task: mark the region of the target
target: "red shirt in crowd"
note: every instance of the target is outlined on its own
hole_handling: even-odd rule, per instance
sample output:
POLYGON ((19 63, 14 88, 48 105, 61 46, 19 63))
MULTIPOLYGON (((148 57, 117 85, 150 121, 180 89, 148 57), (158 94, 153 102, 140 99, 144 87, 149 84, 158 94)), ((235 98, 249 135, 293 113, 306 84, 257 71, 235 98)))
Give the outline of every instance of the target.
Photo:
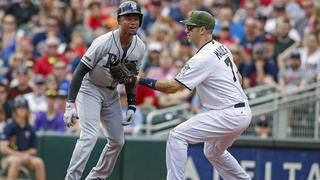
POLYGON ((136 104, 138 105, 143 104, 145 96, 146 97, 152 97, 153 99, 153 106, 157 108, 159 108, 159 105, 157 97, 154 91, 154 90, 151 89, 147 87, 143 86, 138 86, 137 90, 136 99, 136 104))
POLYGON ((101 28, 106 26, 107 20, 111 17, 107 14, 102 14, 101 17, 98 18, 93 16, 90 16, 88 20, 88 24, 89 28, 94 29, 101 28))
POLYGON ((51 73, 52 73, 53 67, 53 65, 56 61, 61 60, 66 62, 66 64, 69 64, 70 62, 68 58, 64 55, 60 54, 53 57, 49 57, 46 55, 43 56, 38 59, 35 65, 35 69, 34 70, 36 74, 41 74, 45 76, 45 77, 51 73))

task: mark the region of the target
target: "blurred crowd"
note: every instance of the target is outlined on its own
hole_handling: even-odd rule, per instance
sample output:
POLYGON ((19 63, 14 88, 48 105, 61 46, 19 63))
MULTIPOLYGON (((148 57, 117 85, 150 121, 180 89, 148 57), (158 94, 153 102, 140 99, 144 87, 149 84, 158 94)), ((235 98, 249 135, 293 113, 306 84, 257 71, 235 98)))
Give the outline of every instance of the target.
MULTIPOLYGON (((293 89, 302 88, 317 81, 320 70, 320 0, 139 0, 144 15, 142 24, 138 34, 145 43, 147 48, 143 61, 141 74, 146 77, 163 80, 174 78, 187 61, 197 50, 186 38, 185 27, 179 22, 187 17, 188 13, 192 10, 203 10, 213 14, 216 19, 216 24, 212 35, 214 39, 228 46, 232 53, 236 64, 243 77, 243 88, 249 88, 265 84, 275 85, 279 91, 285 93, 293 89)), ((49 131, 78 133, 79 128, 66 129, 63 120, 64 106, 73 72, 91 42, 97 37, 118 27, 117 18, 117 7, 123 1, 117 0, 1 0, 0 5, 0 131, 3 124, 12 118, 13 106, 13 99, 22 94, 28 102, 28 108, 30 112, 29 123, 38 131, 49 131)), ((196 113, 204 111, 200 101, 193 93, 187 90, 172 94, 165 94, 139 85, 137 96, 137 105, 141 110, 137 111, 136 124, 142 124, 146 114, 150 111, 184 103, 190 103, 196 113)), ((135 126, 125 128, 128 134, 134 132, 135 126)), ((121 98, 126 98, 122 93, 121 86, 119 90, 121 98)), ((124 109, 127 106, 124 99, 122 105, 124 109)))

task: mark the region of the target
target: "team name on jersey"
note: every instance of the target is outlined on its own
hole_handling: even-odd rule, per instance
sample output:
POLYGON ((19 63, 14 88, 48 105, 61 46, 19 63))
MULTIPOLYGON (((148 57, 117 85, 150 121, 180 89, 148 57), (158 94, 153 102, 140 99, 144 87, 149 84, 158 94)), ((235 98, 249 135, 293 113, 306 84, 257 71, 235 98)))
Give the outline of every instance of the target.
POLYGON ((228 53, 227 49, 223 46, 219 46, 214 52, 218 58, 220 60, 222 56, 223 56, 228 53))
POLYGON ((130 66, 136 66, 138 62, 138 60, 134 60, 124 59, 121 60, 117 57, 118 56, 112 53, 108 53, 108 58, 106 62, 107 63, 103 65, 103 67, 108 68, 111 66, 109 65, 117 65, 118 63, 133 64, 130 66))

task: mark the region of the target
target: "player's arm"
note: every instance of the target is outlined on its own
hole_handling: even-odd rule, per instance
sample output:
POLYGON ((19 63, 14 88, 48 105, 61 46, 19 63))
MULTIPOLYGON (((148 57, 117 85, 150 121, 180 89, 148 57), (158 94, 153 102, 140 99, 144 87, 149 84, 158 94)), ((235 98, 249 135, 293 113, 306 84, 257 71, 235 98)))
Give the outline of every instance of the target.
POLYGON ((71 81, 69 90, 68 95, 67 101, 70 102, 74 103, 79 90, 83 79, 86 73, 90 71, 90 70, 84 63, 80 62, 76 68, 73 74, 73 77, 71 81))
POLYGON ((158 80, 147 78, 142 78, 138 76, 137 77, 137 83, 156 90, 166 93, 174 93, 181 89, 185 88, 185 86, 176 80, 158 80))
POLYGON ((126 86, 128 85, 125 86, 127 97, 127 101, 129 106, 132 105, 136 105, 136 96, 137 86, 126 86))

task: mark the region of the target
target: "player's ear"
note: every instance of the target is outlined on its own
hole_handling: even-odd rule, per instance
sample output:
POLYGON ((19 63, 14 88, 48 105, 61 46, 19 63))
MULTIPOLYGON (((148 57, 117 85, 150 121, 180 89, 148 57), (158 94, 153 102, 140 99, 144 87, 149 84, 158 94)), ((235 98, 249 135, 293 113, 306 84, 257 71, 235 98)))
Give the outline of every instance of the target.
POLYGON ((118 25, 120 25, 120 21, 121 21, 119 16, 117 19, 118 25))

